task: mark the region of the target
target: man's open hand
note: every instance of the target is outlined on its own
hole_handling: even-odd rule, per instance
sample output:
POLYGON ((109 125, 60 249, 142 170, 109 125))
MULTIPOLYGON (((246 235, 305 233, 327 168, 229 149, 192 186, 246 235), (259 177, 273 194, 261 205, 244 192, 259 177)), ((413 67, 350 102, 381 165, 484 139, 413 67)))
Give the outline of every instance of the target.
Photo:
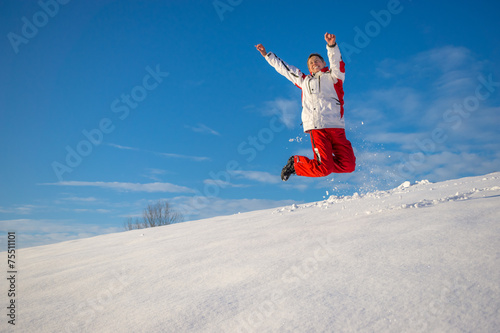
POLYGON ((325 34, 325 40, 329 46, 333 46, 336 42, 336 36, 334 34, 326 33, 325 34))

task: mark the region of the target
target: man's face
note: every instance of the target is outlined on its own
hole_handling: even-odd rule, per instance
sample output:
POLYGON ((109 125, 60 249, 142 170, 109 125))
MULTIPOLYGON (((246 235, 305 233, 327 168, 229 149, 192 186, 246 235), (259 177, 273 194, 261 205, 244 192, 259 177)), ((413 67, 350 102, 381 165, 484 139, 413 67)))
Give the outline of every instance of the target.
POLYGON ((324 61, 320 58, 316 56, 312 56, 308 61, 308 66, 311 73, 314 74, 320 71, 326 66, 326 62, 324 61))

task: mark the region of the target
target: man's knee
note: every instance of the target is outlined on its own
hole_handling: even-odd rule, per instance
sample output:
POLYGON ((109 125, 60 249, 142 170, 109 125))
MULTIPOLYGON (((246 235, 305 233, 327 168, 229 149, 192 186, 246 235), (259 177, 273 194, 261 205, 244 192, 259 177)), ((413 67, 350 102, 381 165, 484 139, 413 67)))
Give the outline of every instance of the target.
POLYGON ((351 173, 355 171, 355 164, 351 164, 353 165, 350 165, 346 167, 344 172, 347 173, 351 173))
POLYGON ((351 173, 355 171, 356 163, 356 161, 354 157, 352 160, 347 163, 343 164, 341 167, 341 172, 344 173, 351 173))

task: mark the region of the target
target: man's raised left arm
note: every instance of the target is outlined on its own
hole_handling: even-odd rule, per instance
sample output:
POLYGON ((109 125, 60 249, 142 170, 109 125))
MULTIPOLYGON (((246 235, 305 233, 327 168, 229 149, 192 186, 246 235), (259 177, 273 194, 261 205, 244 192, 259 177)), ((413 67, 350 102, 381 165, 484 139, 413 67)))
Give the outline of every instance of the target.
POLYGON ((325 40, 327 43, 327 51, 330 64, 330 70, 333 76, 338 79, 344 81, 345 79, 345 64, 342 59, 339 47, 336 42, 336 36, 329 33, 325 33, 325 40))

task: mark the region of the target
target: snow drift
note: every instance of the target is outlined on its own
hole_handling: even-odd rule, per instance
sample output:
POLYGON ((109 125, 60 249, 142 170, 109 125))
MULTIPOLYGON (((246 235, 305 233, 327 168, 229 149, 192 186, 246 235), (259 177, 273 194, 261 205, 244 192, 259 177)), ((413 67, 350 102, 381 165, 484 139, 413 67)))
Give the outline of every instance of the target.
MULTIPOLYGON (((325 201, 221 217, 144 230, 138 230, 19 250, 16 304, 17 313, 15 329, 20 332, 405 332, 496 332, 500 326, 500 181, 500 172, 488 175, 436 183, 424 181, 413 184, 406 182, 392 190, 345 197, 331 197, 325 201)), ((3 332, 11 327, 5 314, 0 327, 3 332)), ((4 278, 1 290, 6 291, 8 282, 4 278)))

